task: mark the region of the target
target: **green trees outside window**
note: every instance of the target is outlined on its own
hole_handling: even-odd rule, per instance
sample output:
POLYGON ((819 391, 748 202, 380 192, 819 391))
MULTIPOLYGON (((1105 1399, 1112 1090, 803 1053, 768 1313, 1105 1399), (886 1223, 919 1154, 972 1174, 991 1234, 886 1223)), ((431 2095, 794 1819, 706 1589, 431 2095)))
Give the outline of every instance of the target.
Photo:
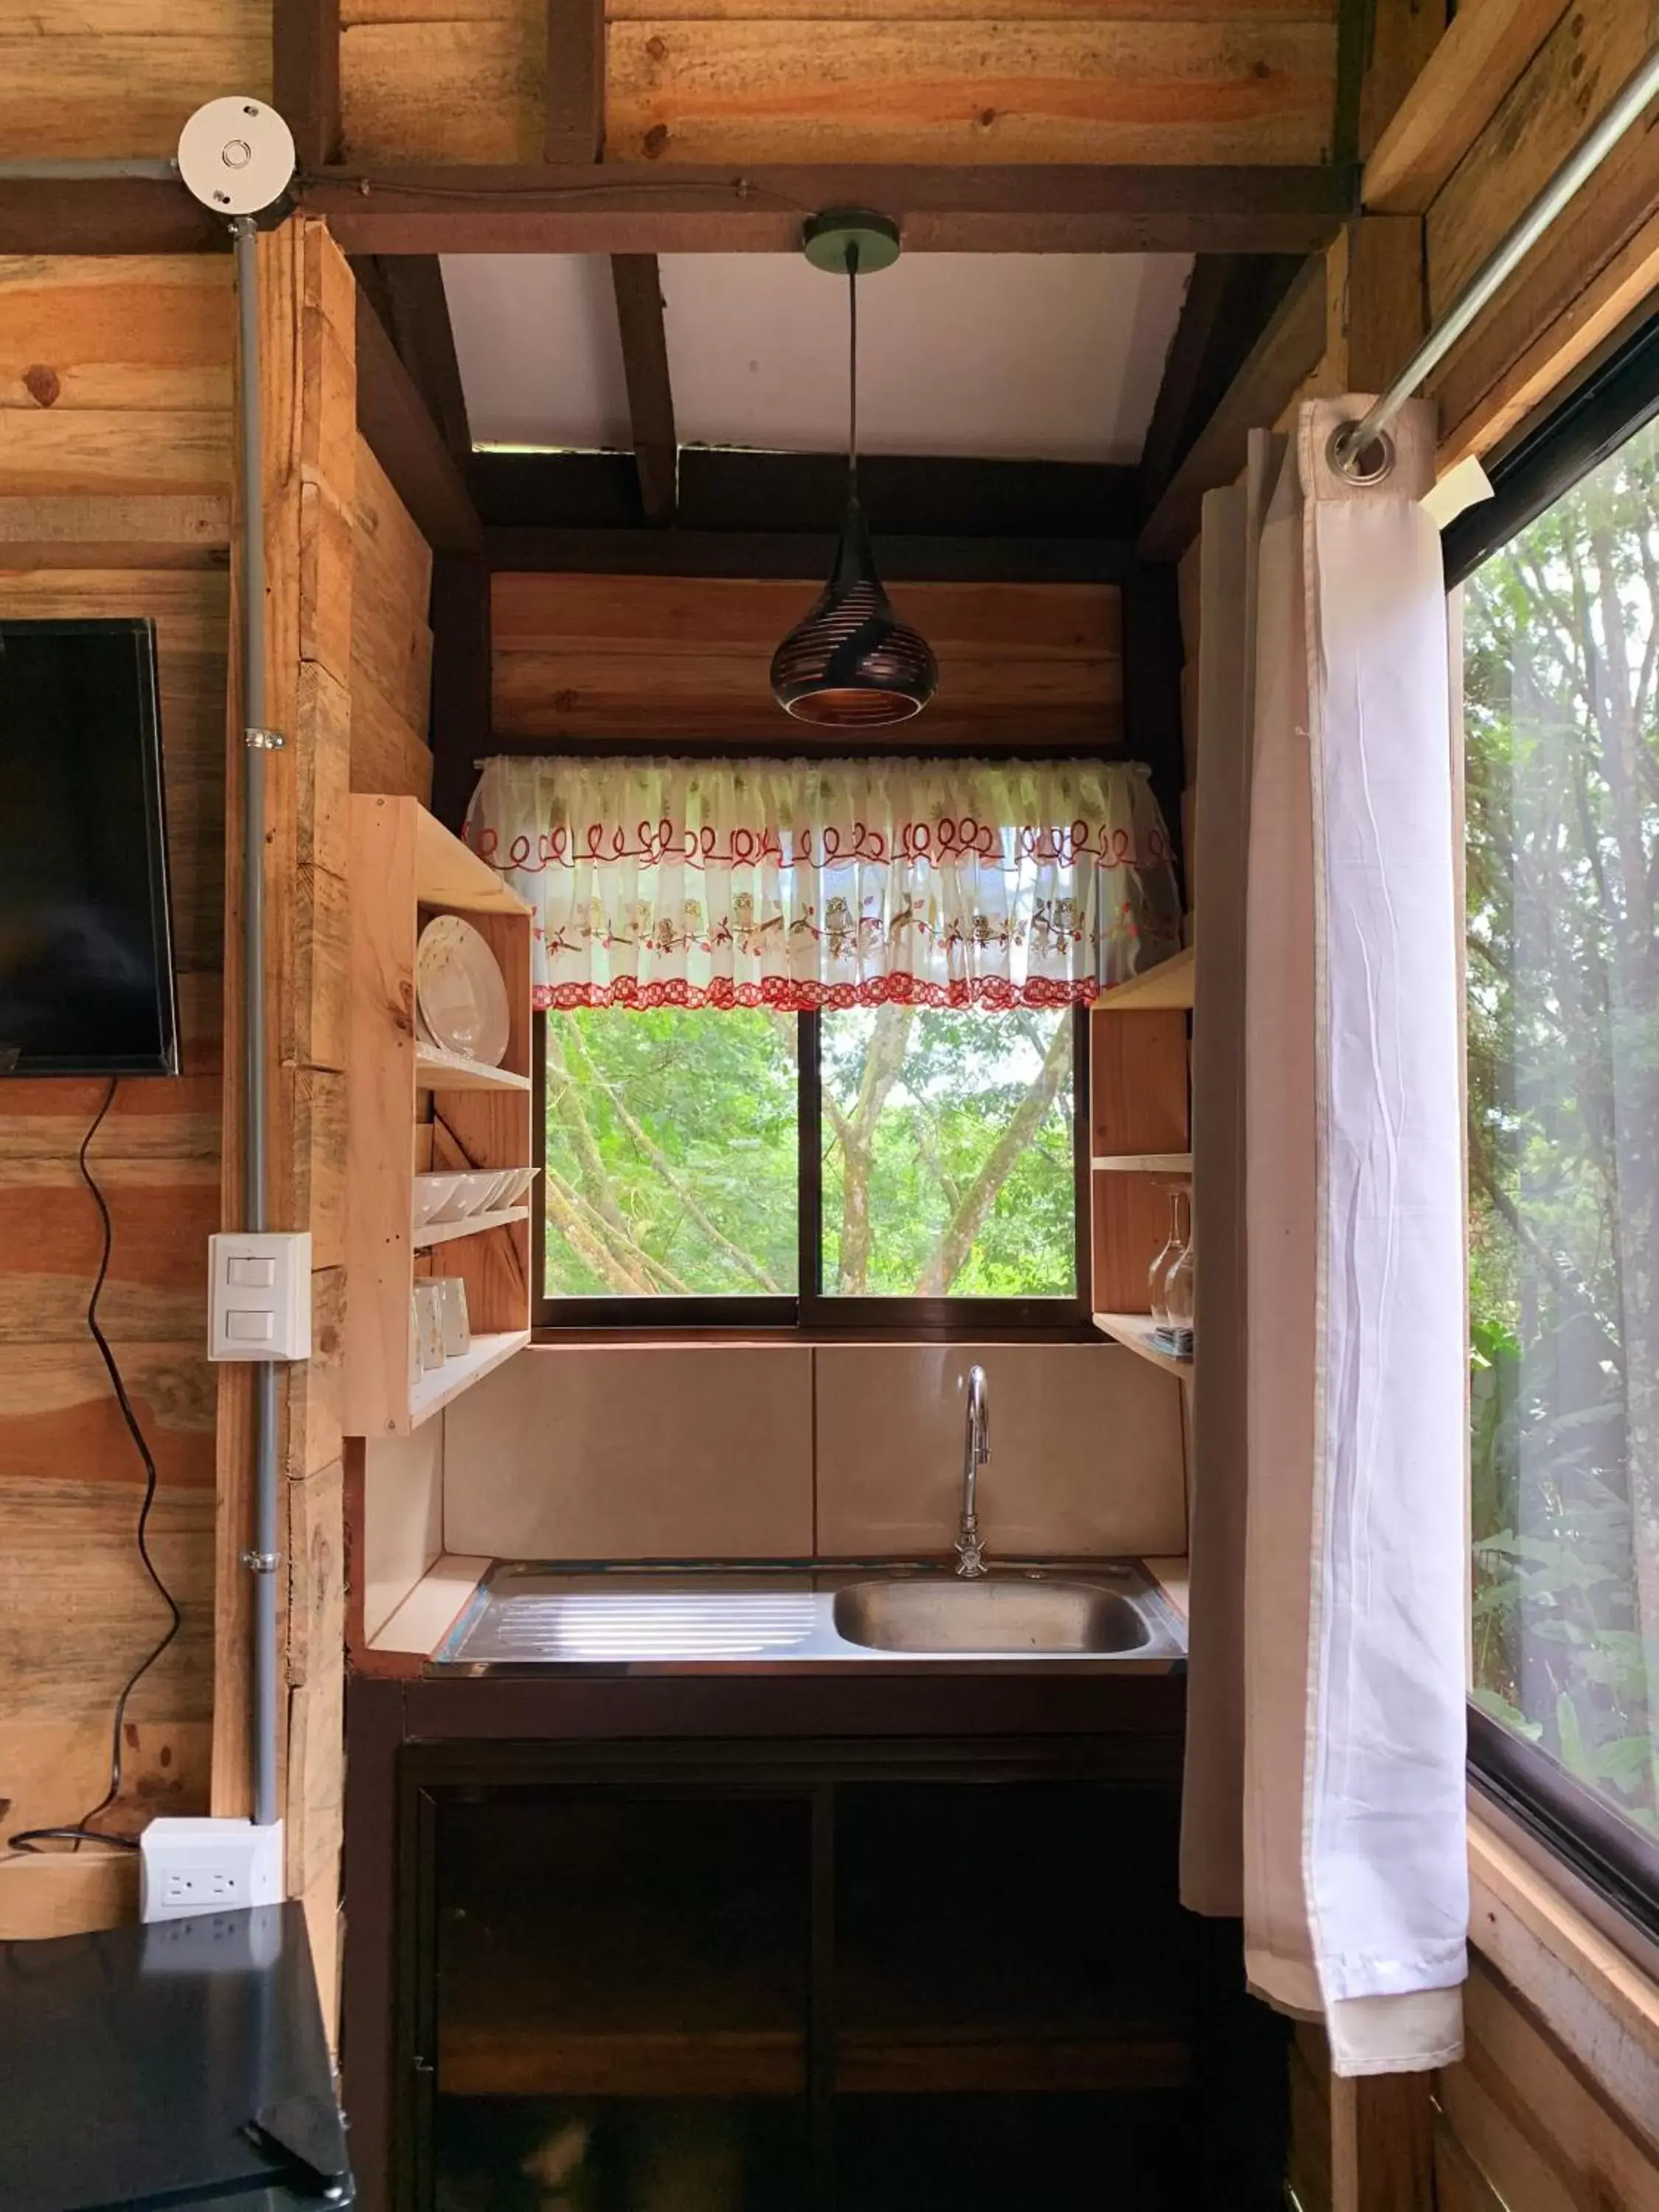
POLYGON ((1469 1131, 1474 1698, 1639 1829, 1659 1836, 1659 428, 1646 427, 1480 566, 1465 586, 1469 1131))
POLYGON ((547 1297, 791 1297, 817 1286, 802 1284, 799 1054, 803 1037, 817 1048, 823 1292, 830 1297, 1075 1297, 1073 1017, 1068 1010, 957 1012, 890 1005, 825 1014, 814 1022, 761 1011, 588 1011, 547 1015, 544 1289, 547 1297))

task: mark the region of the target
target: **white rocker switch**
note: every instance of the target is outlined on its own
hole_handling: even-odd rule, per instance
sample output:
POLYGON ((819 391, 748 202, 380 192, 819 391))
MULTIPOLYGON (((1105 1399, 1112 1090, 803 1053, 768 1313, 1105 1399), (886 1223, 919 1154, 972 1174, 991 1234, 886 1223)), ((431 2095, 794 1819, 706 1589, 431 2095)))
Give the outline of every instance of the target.
POLYGON ((311 1237, 309 1232, 221 1233, 210 1239, 211 1291, 209 1358, 215 1360, 265 1360, 289 1362, 308 1359, 311 1351, 311 1237))

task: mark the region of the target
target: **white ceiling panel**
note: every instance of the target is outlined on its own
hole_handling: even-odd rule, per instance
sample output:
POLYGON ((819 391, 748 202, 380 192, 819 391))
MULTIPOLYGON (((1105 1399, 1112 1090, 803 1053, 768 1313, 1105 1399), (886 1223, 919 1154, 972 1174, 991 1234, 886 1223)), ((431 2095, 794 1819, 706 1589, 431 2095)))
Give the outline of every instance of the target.
MULTIPOLYGON (((1184 257, 915 255, 860 284, 860 441, 866 452, 1126 462, 1138 458, 1191 264, 1184 257)), ((847 285, 799 260, 775 256, 665 257, 662 265, 671 367, 681 441, 794 450, 835 449, 846 436, 847 285)))
POLYGON ((530 256, 442 256, 441 266, 474 445, 506 444, 589 449, 631 447, 629 410, 609 258, 602 255, 530 256))
MULTIPOLYGON (((860 442, 866 452, 1124 463, 1138 458, 1191 268, 1188 257, 916 255, 860 284, 860 442)), ((836 450, 846 437, 847 286, 793 256, 664 256, 660 264, 678 429, 682 442, 788 451, 836 450)), ((604 257, 445 257, 444 271, 474 442, 588 448, 629 445, 626 394, 608 263, 604 257)))

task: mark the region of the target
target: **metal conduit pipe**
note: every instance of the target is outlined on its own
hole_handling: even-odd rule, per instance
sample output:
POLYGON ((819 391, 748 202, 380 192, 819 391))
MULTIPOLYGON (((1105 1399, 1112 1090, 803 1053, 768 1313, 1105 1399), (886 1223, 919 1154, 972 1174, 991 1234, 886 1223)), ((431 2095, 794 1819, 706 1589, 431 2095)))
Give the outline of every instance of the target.
MULTIPOLYGON (((243 215, 230 222, 235 259, 240 347, 239 406, 242 573, 242 670, 244 744, 242 893, 244 1227, 255 1233, 265 1230, 267 1170, 265 928, 264 872, 266 753, 282 742, 266 726, 264 514, 256 223, 243 215)), ((277 1572, 280 1562, 276 1365, 264 1359, 253 1364, 253 1541, 242 1563, 252 1576, 252 1821, 268 1826, 277 1820, 277 1572)))
POLYGON ((94 181, 115 179, 135 179, 166 181, 179 179, 178 163, 170 158, 133 158, 123 159, 37 159, 0 161, 0 181, 94 181))
POLYGON ((1659 92, 1659 46, 1650 52, 1604 114, 1484 262, 1359 422, 1343 426, 1332 439, 1330 458, 1341 472, 1359 480, 1373 481, 1386 474, 1393 461, 1389 452, 1370 453, 1407 401, 1474 322, 1659 92))

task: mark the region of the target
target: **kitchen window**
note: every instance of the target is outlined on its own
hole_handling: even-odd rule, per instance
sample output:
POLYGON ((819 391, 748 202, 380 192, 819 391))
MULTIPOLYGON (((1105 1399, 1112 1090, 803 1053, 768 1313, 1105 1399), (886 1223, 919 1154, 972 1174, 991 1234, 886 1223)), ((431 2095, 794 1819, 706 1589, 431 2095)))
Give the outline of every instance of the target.
POLYGON ((1472 1758, 1487 1785, 1633 1911, 1659 1895, 1659 338, 1650 331, 1601 371, 1495 477, 1498 496, 1447 533, 1448 574, 1464 585, 1473 1643, 1472 1758))
POLYGON ((1125 763, 927 758, 719 760, 498 757, 487 763, 469 817, 468 837, 534 907, 532 989, 544 1015, 539 1320, 545 1324, 776 1324, 892 1328, 1085 1328, 1087 1322, 1086 1008, 1097 993, 1176 951, 1182 917, 1169 839, 1145 769, 1125 763))
POLYGON ((1085 1127, 1086 1012, 1048 1008, 967 1012, 892 1004, 821 1012, 611 1008, 545 1014, 542 1321, 878 1325, 1063 1327, 1084 1322, 1085 1127))

